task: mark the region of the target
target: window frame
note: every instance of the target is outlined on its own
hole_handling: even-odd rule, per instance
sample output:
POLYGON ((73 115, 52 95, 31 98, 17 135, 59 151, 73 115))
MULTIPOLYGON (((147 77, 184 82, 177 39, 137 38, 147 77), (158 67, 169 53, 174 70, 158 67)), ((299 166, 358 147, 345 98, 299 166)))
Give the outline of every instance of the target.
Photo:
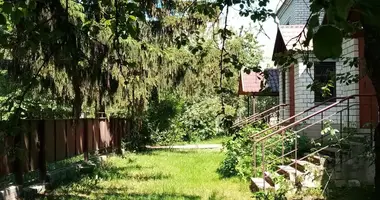
POLYGON ((336 80, 337 68, 336 70, 337 63, 334 61, 329 61, 325 62, 314 62, 313 66, 314 68, 314 81, 318 79, 321 80, 322 83, 331 80, 330 78, 333 77, 333 83, 334 87, 332 88, 331 89, 331 96, 322 97, 322 91, 318 92, 319 91, 314 91, 314 102, 317 103, 321 103, 326 101, 330 103, 332 103, 336 102, 336 99, 329 100, 329 99, 337 97, 337 87, 336 80), (319 67, 328 68, 324 72, 323 69, 318 69, 316 68, 321 68, 319 67), (324 76, 321 74, 328 74, 328 76, 324 76), (331 74, 332 71, 332 76, 331 74))

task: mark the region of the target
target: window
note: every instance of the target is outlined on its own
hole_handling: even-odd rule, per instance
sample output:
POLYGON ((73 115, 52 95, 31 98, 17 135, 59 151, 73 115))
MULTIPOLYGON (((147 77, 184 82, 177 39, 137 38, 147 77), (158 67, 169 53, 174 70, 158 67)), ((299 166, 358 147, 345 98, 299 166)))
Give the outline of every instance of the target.
MULTIPOLYGON (((316 84, 317 82, 318 88, 317 86, 314 92, 315 102, 323 102, 330 99, 334 97, 336 97, 336 83, 335 79, 336 71, 336 63, 334 62, 321 62, 317 63, 314 63, 314 80, 316 84), (326 85, 331 79, 333 82, 333 87, 329 87, 331 93, 324 96, 322 94, 322 87, 326 85)), ((329 101, 335 102, 335 99, 329 101)))
POLYGON ((286 104, 286 79, 285 81, 286 75, 284 68, 282 71, 282 103, 285 104, 286 104))

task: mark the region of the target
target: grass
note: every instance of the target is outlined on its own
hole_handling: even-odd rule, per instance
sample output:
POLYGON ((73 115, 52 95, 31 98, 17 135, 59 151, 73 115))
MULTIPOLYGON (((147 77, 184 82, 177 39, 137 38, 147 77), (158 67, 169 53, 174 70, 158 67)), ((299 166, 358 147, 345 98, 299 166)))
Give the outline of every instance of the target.
POLYGON ((108 160, 106 165, 100 168, 92 178, 85 178, 78 182, 58 188, 45 198, 48 199, 123 199, 128 200, 130 199, 159 200, 241 200, 250 199, 252 195, 249 190, 248 183, 236 178, 228 179, 221 179, 215 171, 224 157, 223 153, 218 152, 200 151, 154 151, 149 153, 139 154, 130 154, 125 158, 117 157, 113 157, 108 160))

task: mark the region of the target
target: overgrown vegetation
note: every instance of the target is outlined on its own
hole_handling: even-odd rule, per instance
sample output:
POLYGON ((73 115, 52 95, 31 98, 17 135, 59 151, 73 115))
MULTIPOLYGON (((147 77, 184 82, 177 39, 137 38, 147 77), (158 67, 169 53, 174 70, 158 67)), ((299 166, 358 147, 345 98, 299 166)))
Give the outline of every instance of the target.
MULTIPOLYGON (((250 137, 251 136, 267 128, 267 124, 259 124, 252 126, 246 126, 233 136, 234 137, 225 144, 226 150, 226 157, 218 169, 219 174, 223 177, 227 177, 238 176, 244 179, 247 179, 262 174, 262 168, 261 166, 263 153, 261 144, 255 144, 250 137), (253 145, 256 145, 257 153, 256 156, 256 162, 257 168, 253 170, 253 145), (258 174, 252 174, 254 170, 258 174)), ((294 140, 293 133, 289 132, 284 135, 286 137, 283 143, 282 141, 282 136, 278 135, 271 137, 266 141, 266 145, 264 150, 265 158, 267 162, 266 170, 270 172, 277 170, 277 166, 283 162, 288 162, 287 157, 281 159, 283 149, 284 147, 284 153, 294 149, 294 140)), ((299 155, 309 152, 312 146, 310 140, 306 137, 302 136, 298 136, 298 151, 299 155)), ((259 138, 271 133, 270 131, 258 137, 259 138)))
MULTIPOLYGON (((227 131, 224 127, 223 120, 222 107, 220 99, 216 97, 209 97, 198 102, 190 103, 181 103, 174 99, 166 99, 160 102, 157 106, 153 106, 148 110, 147 127, 149 129, 147 134, 150 136, 153 143, 164 144, 170 144, 183 141, 188 142, 195 142, 228 135, 227 131)), ((228 105, 225 108, 227 114, 235 115, 236 109, 228 105)))

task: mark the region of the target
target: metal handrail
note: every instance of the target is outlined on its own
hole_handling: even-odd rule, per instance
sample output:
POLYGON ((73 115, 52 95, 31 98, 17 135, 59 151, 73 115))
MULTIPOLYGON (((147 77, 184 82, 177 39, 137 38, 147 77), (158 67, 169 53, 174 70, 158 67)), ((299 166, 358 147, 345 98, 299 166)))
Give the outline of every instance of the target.
POLYGON ((281 125, 285 122, 289 121, 306 113, 314 109, 319 107, 320 106, 325 105, 325 104, 334 100, 345 98, 346 97, 333 97, 318 104, 312 107, 305 110, 304 111, 290 117, 274 125, 255 134, 251 136, 248 137, 251 139, 255 139, 256 137, 281 125))
POLYGON ((245 124, 257 121, 258 120, 253 121, 249 121, 263 115, 267 115, 273 113, 274 111, 272 110, 276 110, 280 108, 281 107, 285 107, 289 105, 287 104, 281 104, 279 105, 278 105, 262 112, 254 115, 252 115, 243 119, 232 126, 232 128, 239 126, 243 124, 245 124))
POLYGON ((268 138, 272 137, 272 136, 280 133, 299 124, 300 123, 309 119, 330 109, 341 103, 346 101, 350 99, 354 99, 355 97, 368 96, 375 96, 373 95, 350 95, 352 96, 345 97, 339 101, 332 104, 318 111, 303 118, 278 130, 255 141, 256 142, 260 142, 267 139, 268 138))
MULTIPOLYGON (((282 149, 282 155, 277 159, 282 159, 284 163, 284 157, 293 153, 295 153, 295 161, 289 165, 295 164, 295 169, 297 169, 297 161, 300 161, 325 149, 331 146, 329 145, 321 148, 305 156, 300 159, 297 159, 298 155, 297 154, 297 137, 299 132, 308 128, 322 121, 330 118, 334 116, 339 113, 342 119, 342 112, 347 110, 349 113, 350 108, 361 104, 357 103, 352 105, 347 104, 347 107, 335 112, 327 117, 323 117, 323 113, 328 110, 334 107, 338 107, 338 105, 346 101, 349 103, 349 100, 356 97, 372 97, 375 95, 351 95, 351 96, 340 98, 341 100, 328 106, 327 107, 316 112, 295 122, 276 131, 259 139, 254 142, 258 142, 253 145, 253 158, 254 174, 256 174, 256 147, 257 143, 261 143, 261 147, 263 152, 264 152, 265 147, 272 146, 272 144, 265 146, 265 140, 278 134, 281 133, 282 135, 281 139, 280 139, 271 143, 278 143, 278 141, 284 141, 284 137, 287 138, 295 136, 295 149, 285 154, 284 149, 284 143, 282 149), (314 122, 312 124, 302 128, 302 129, 298 130, 289 136, 284 136, 285 131, 288 129, 300 124, 300 123, 318 115, 321 114, 321 119, 314 122)), ((264 153, 262 153, 262 168, 263 178, 265 178, 265 173, 264 173, 266 165, 270 165, 271 161, 269 162, 265 161, 264 153)), ((307 109, 310 110, 312 109, 307 109)))

